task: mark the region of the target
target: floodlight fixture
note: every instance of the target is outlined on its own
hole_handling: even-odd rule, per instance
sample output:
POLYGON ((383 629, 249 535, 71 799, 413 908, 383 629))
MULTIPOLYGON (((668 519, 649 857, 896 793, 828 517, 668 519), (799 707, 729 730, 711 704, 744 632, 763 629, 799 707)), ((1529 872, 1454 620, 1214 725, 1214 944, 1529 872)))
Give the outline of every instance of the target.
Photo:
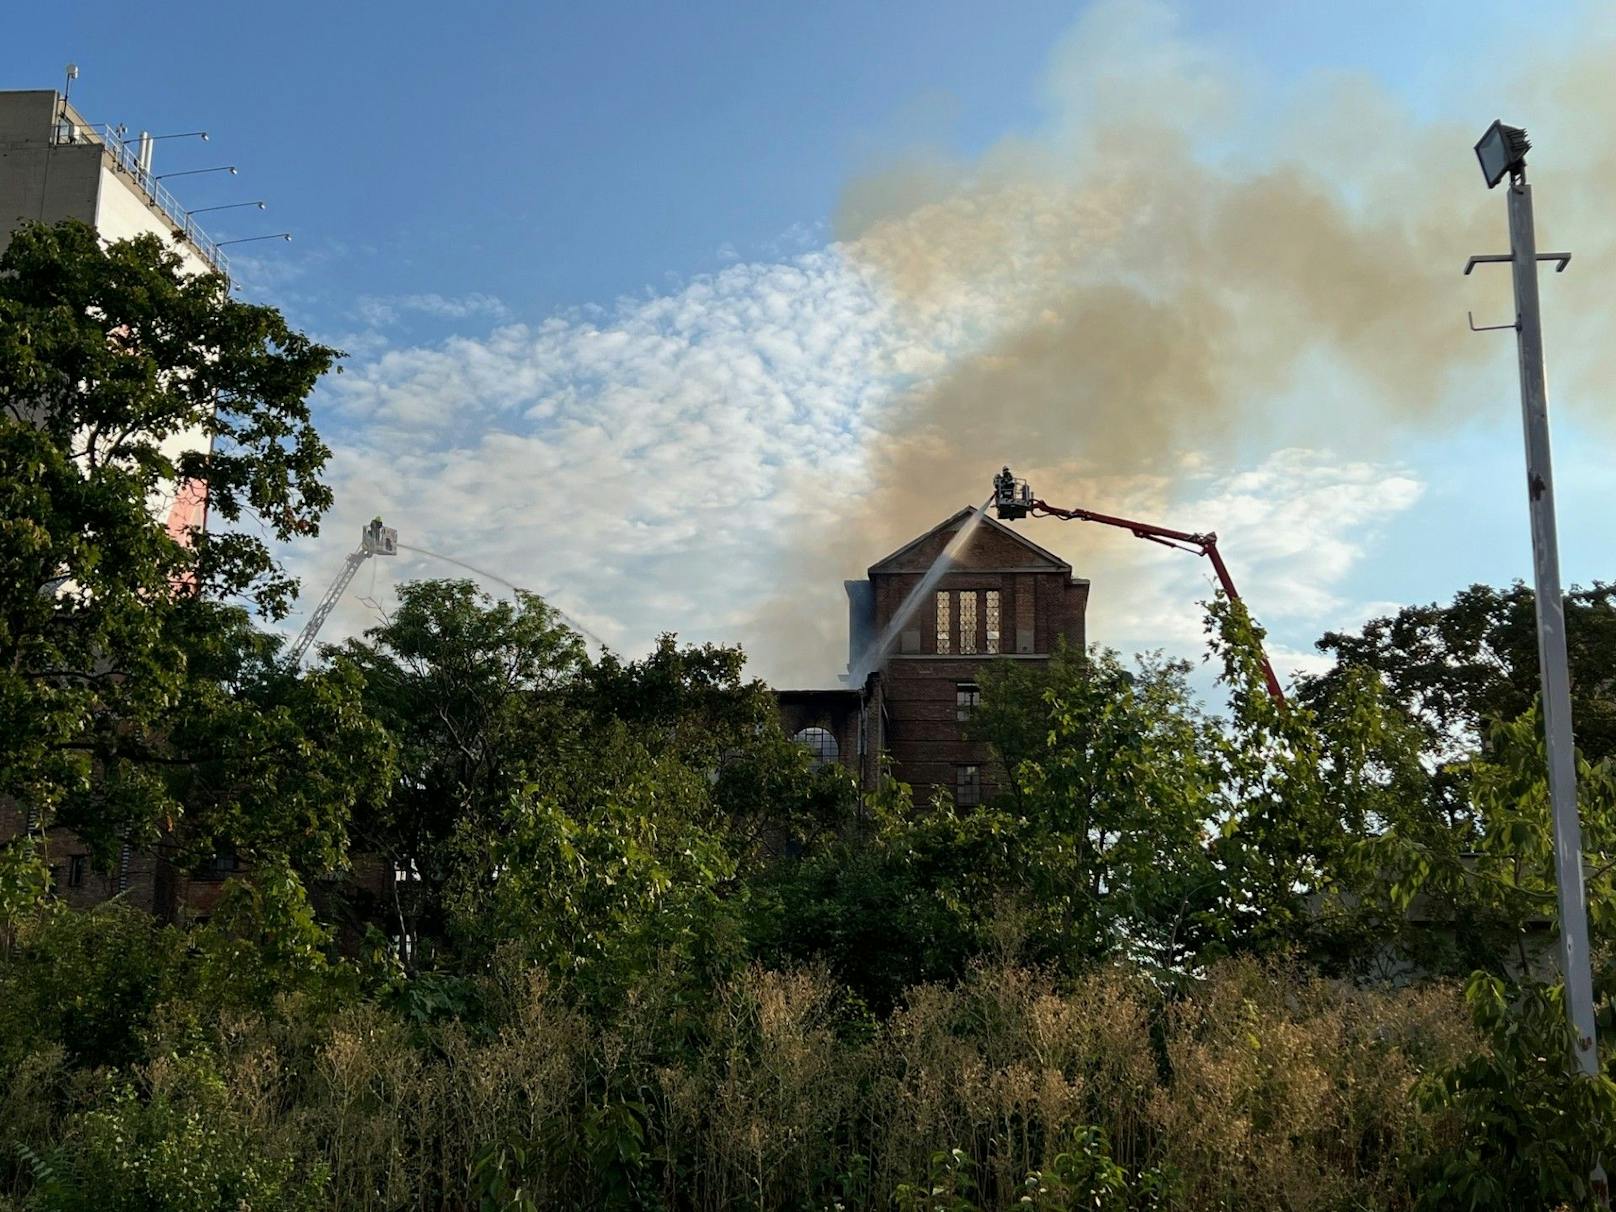
POLYGON ((1516 176, 1524 173, 1526 154, 1531 146, 1525 130, 1503 124, 1500 119, 1495 121, 1474 147, 1489 190, 1494 187, 1507 175, 1516 176))
POLYGON ((219 166, 211 168, 177 171, 158 175, 153 179, 160 180, 172 177, 220 172, 226 172, 232 175, 236 175, 238 171, 235 165, 229 166, 219 166))
POLYGON ((187 216, 214 211, 246 207, 254 207, 260 210, 267 209, 267 204, 263 201, 248 201, 229 204, 223 204, 190 210, 186 212, 187 216))
POLYGON ((281 240, 289 242, 293 239, 291 232, 283 232, 266 235, 221 241, 216 242, 215 247, 222 247, 228 245, 265 240, 281 240))

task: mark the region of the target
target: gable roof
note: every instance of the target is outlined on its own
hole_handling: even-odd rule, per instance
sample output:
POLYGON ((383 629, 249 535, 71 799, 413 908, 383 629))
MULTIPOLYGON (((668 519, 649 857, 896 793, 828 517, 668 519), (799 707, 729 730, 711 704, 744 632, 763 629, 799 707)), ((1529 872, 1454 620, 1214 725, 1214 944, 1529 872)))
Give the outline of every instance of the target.
POLYGON ((1053 569, 1070 573, 1072 565, 1053 553, 1026 538, 977 506, 967 506, 927 531, 871 565, 867 570, 867 575, 874 575, 912 550, 940 533, 956 529, 961 522, 971 514, 981 512, 983 524, 1023 547, 1053 569))

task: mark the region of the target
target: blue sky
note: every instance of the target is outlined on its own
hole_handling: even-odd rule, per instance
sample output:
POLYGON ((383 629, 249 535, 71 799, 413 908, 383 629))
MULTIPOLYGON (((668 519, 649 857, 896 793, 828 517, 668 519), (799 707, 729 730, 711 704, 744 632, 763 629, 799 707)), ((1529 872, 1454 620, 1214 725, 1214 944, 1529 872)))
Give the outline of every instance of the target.
MULTIPOLYGON (((1117 250, 1112 269, 1067 263, 1042 282, 1037 204, 1025 230, 993 231, 1020 260, 950 278, 949 294, 906 297, 878 250, 940 211, 977 215, 1008 186, 1070 201, 1114 165, 1075 129, 1135 108, 1192 136, 1188 167, 1214 166, 1217 190, 1292 163, 1329 184, 1362 231, 1421 185, 1427 161, 1461 208, 1486 204, 1467 144, 1499 114, 1541 131, 1539 223, 1579 251, 1570 275, 1545 283, 1568 578, 1608 576, 1607 521, 1616 502, 1597 390, 1611 327, 1594 286, 1607 273, 1598 164, 1586 163, 1611 114, 1580 95, 1564 46, 1595 60, 1604 29, 1583 8, 1489 3, 988 4, 597 4, 166 6, 132 18, 127 5, 89 3, 11 14, 0 54, 3 87, 58 87, 64 62, 80 64, 73 99, 87 116, 160 132, 208 127, 212 142, 160 144, 161 170, 239 163, 240 176, 190 177, 181 196, 196 206, 264 197, 271 209, 214 215, 221 239, 291 228, 295 243, 243 247, 241 286, 353 355, 319 402, 340 502, 325 536, 288 555, 317 591, 363 519, 382 507, 414 540, 547 592, 611 641, 633 651, 658 630, 749 642, 765 674, 825 682, 839 629, 839 578, 893 546, 891 531, 980 498, 974 466, 954 479, 957 456, 916 463, 905 421, 974 359, 1031 324, 1032 307, 1105 273, 1152 296, 1184 287, 1172 268, 1117 250), (888 511, 876 486, 892 458, 929 483, 888 511), (884 199, 877 227, 848 225, 849 199, 884 199)), ((1506 340, 1475 336, 1435 391, 1455 397, 1420 423, 1384 422, 1364 394, 1402 389, 1358 379, 1372 352, 1348 318, 1318 358, 1243 393, 1237 436, 1102 466, 1053 440, 969 453, 1041 466, 1051 493, 1106 494, 1083 504, 1162 511, 1164 521, 1219 529, 1248 598, 1297 666, 1323 628, 1350 625, 1378 607, 1528 573, 1512 358, 1506 340)), ((1036 533, 1095 579, 1094 638, 1123 647, 1193 648, 1202 570, 1046 529, 1036 533)), ((1461 328, 1466 306, 1491 319, 1502 296, 1455 274, 1428 306, 1461 328)), ((1259 268, 1231 299, 1241 343, 1271 314, 1259 268)), ((377 603, 391 578, 453 571, 418 560, 375 571, 377 603)), ((335 624, 362 628, 375 611, 350 602, 335 624)), ((1421 196, 1422 217, 1440 225, 1442 195, 1421 196)))

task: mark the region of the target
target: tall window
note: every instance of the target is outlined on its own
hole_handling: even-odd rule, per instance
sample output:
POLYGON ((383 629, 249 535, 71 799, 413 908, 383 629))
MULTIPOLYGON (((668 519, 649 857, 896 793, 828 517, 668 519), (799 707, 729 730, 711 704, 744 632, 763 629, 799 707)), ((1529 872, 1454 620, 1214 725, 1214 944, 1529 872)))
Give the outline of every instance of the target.
POLYGON ((959 616, 960 636, 959 651, 963 654, 974 654, 977 650, 977 614, 978 594, 974 591, 962 591, 959 595, 959 616))
POLYGON ((85 854, 70 855, 68 867, 68 887, 80 887, 84 885, 88 872, 89 856, 85 854))
POLYGON ((977 683, 957 683, 956 688, 956 720, 961 721, 969 720, 980 702, 980 691, 977 683))
POLYGON ((946 591, 941 591, 936 594, 936 653, 947 654, 951 652, 951 635, 950 594, 946 591))
POLYGON ((987 590, 985 596, 985 651, 990 654, 997 654, 1001 652, 1000 634, 1001 630, 1001 611, 1000 592, 996 590, 987 590))
POLYGON ((978 765, 961 765, 956 767, 956 804, 960 806, 970 806, 979 804, 981 800, 980 770, 978 765))

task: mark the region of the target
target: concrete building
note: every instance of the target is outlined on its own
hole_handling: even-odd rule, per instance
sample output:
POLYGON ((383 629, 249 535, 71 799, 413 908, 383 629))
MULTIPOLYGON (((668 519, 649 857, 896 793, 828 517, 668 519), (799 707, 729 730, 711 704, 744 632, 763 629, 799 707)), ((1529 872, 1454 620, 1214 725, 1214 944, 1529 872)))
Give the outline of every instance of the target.
POLYGON ((869 567, 866 579, 846 583, 849 606, 849 671, 859 684, 840 689, 777 691, 783 726, 822 761, 839 761, 867 788, 875 786, 883 754, 891 760, 894 775, 914 788, 916 802, 925 802, 937 790, 947 791, 959 804, 975 803, 992 794, 1001 778, 986 744, 965 740, 964 725, 979 699, 978 673, 988 663, 1000 660, 1045 663, 1061 641, 1080 650, 1086 645, 1085 617, 1090 582, 1074 575, 1070 564, 989 516, 983 516, 968 539, 918 601, 909 600, 977 510, 966 507, 869 567), (891 643, 884 655, 871 653, 884 635, 891 643))
MULTIPOLYGON (((108 242, 148 234, 156 235, 179 255, 185 273, 228 272, 227 259, 153 173, 154 142, 148 135, 126 140, 116 129, 92 127, 60 94, 52 90, 0 91, 0 252, 9 245, 17 227, 28 222, 83 221, 108 242)), ((125 848, 111 872, 91 868, 87 848, 65 828, 48 830, 47 850, 57 890, 70 905, 85 906, 119 895, 133 905, 166 915, 182 904, 206 913, 233 862, 221 859, 199 872, 179 870, 158 855, 125 848)), ((207 485, 194 481, 170 485, 147 502, 152 513, 180 540, 207 521, 207 485)), ((26 805, 0 804, 0 837, 12 837, 36 824, 26 805)), ((199 429, 174 434, 163 445, 169 456, 207 447, 208 434, 199 429)))
POLYGON ((55 90, 0 91, 0 249, 4 248, 17 224, 29 221, 52 223, 75 218, 92 226, 109 241, 150 233, 169 239, 191 269, 229 272, 223 253, 154 174, 154 143, 148 135, 125 139, 115 128, 92 126, 55 90))
MULTIPOLYGON (((179 255, 186 273, 228 272, 227 259, 153 173, 154 143, 148 135, 125 141, 111 128, 94 128, 55 90, 0 91, 0 252, 9 245, 14 231, 23 223, 75 219, 90 225, 107 242, 148 234, 159 236, 179 255)), ((154 515, 163 519, 172 534, 183 535, 188 527, 205 525, 206 495, 204 484, 176 484, 149 502, 154 515)), ((174 434, 163 446, 168 456, 206 447, 208 436, 199 430, 174 434)))

